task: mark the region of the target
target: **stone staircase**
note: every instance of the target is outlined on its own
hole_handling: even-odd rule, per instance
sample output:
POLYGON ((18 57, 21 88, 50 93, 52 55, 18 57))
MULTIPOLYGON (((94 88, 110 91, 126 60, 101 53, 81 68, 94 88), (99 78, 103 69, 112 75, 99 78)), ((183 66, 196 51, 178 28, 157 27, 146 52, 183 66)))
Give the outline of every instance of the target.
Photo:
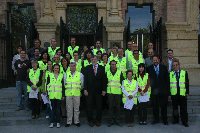
MULTIPOLYGON (((31 120, 31 111, 22 110, 20 111, 16 111, 17 106, 16 105, 16 89, 13 87, 9 87, 11 88, 6 88, 0 89, 0 126, 22 125, 48 125, 48 121, 46 118, 45 120, 44 111, 41 113, 41 117, 38 119, 31 120)), ((200 115, 200 87, 191 86, 190 89, 190 95, 188 98, 188 105, 189 121, 196 121, 196 117, 199 117, 200 115)), ((171 122, 172 115, 172 111, 171 102, 169 102, 168 112, 169 122, 171 122)), ((86 120, 86 116, 85 111, 81 111, 81 115, 80 117, 82 123, 87 123, 86 120)), ((148 120, 151 121, 152 119, 152 111, 149 107, 148 112, 148 120)), ((107 122, 106 121, 108 115, 107 111, 104 111, 103 114, 103 121, 107 122)), ((136 113, 135 117, 139 117, 137 115, 137 112, 134 113, 136 113)), ((123 116, 123 112, 122 114, 121 118, 123 116)), ((137 120, 137 118, 134 119, 137 120)))

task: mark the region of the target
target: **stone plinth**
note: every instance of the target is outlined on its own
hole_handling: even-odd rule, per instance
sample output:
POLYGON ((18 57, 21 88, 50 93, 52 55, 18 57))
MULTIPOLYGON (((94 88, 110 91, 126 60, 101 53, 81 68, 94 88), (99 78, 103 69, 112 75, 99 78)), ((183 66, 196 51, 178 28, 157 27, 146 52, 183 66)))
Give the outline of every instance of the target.
POLYGON ((51 38, 55 38, 56 29, 57 25, 56 23, 37 23, 36 25, 35 23, 38 33, 39 33, 39 37, 41 40, 42 47, 45 47, 43 46, 44 42, 49 42, 51 38))

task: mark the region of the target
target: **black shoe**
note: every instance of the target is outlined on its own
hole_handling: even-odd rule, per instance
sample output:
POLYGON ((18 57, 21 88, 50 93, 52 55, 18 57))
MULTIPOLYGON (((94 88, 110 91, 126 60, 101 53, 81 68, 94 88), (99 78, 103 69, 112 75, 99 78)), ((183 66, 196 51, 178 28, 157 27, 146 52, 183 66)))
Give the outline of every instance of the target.
POLYGON ((80 127, 80 123, 78 123, 74 125, 78 126, 76 127, 80 127))
POLYGON ((110 127, 114 124, 113 122, 109 122, 107 126, 110 127))
POLYGON ((165 125, 168 125, 168 122, 166 121, 162 123, 165 125))
POLYGON ((182 124, 186 127, 189 127, 188 123, 186 123, 182 124))
POLYGON ((140 120, 139 125, 143 125, 143 122, 141 121, 140 120))
POLYGON ((93 122, 89 122, 88 124, 91 128, 92 126, 93 128, 94 124, 93 122))
POLYGON ((70 124, 65 124, 65 127, 70 127, 70 124))
POLYGON ((180 123, 178 122, 180 121, 175 120, 171 123, 176 124, 180 123))
POLYGON ((33 114, 32 119, 36 119, 36 116, 34 115, 33 114))
POLYGON ((121 127, 122 125, 121 126, 120 122, 116 121, 115 122, 116 125, 121 127))
POLYGON ((156 120, 155 120, 150 124, 155 125, 153 124, 158 124, 160 122, 156 120))
POLYGON ((143 121, 143 125, 147 125, 147 122, 145 121, 143 121))
POLYGON ((101 122, 97 121, 96 120, 95 124, 98 128, 99 127, 101 126, 101 122))

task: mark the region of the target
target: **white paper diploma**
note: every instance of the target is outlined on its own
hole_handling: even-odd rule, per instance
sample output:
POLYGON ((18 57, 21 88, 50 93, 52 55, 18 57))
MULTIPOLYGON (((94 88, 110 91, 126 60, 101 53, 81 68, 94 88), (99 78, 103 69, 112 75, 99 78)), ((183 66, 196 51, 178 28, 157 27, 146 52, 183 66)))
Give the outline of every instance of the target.
POLYGON ((124 108, 130 110, 132 110, 134 103, 133 99, 131 99, 127 98, 126 101, 125 105, 124 103, 124 108))
POLYGON ((49 103, 49 99, 48 99, 46 94, 41 94, 41 98, 42 98, 44 104, 45 104, 49 103))
POLYGON ((29 98, 34 98, 38 99, 38 89, 34 90, 31 89, 29 94, 29 98))
POLYGON ((149 100, 149 98, 148 93, 145 93, 142 97, 141 94, 138 98, 139 103, 144 102, 148 102, 149 100))

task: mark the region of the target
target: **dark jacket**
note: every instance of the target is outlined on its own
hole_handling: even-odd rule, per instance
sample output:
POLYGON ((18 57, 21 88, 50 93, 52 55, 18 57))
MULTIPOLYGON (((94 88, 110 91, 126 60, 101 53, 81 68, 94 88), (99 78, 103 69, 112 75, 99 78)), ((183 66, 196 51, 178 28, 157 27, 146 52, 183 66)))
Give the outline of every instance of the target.
POLYGON ((96 76, 95 76, 93 68, 93 65, 90 65, 85 68, 84 77, 84 89, 88 91, 89 95, 92 94, 96 94, 96 93, 100 94, 103 92, 101 91, 106 91, 106 79, 105 70, 103 66, 99 65, 98 64, 97 72, 96 76))
POLYGON ((15 69, 17 70, 16 81, 27 81, 28 72, 27 72, 31 65, 29 60, 27 60, 21 61, 20 59, 16 61, 14 65, 15 69))
POLYGON ((168 95, 170 94, 169 81, 169 74, 166 66, 165 66, 161 64, 159 64, 159 74, 157 77, 154 67, 154 65, 151 65, 148 70, 150 79, 151 87, 151 95, 168 95))

